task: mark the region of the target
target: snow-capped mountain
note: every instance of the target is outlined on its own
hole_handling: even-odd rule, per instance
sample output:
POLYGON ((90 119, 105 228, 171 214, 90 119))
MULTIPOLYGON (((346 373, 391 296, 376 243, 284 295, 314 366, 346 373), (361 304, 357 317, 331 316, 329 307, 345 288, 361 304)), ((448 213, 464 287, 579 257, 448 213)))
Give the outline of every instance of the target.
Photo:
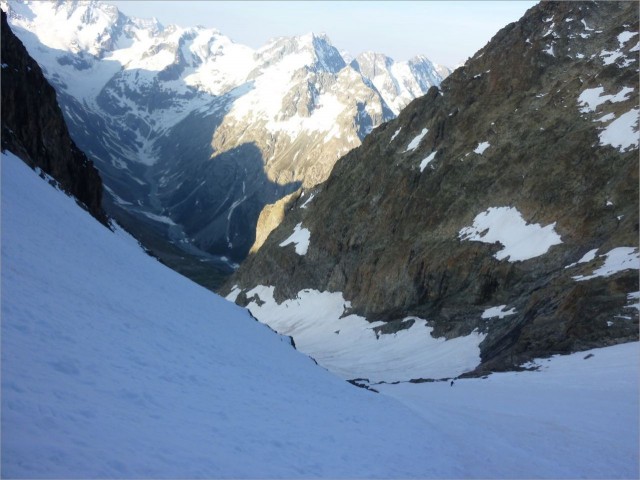
POLYGON ((214 261, 213 253, 241 261, 254 241, 256 223, 262 208, 301 187, 309 188, 326 179, 337 158, 359 144, 374 127, 392 118, 405 104, 442 80, 435 66, 423 58, 397 65, 386 59, 393 88, 374 69, 347 62, 326 36, 312 34, 274 39, 256 50, 235 43, 215 29, 164 26, 156 21, 126 17, 113 6, 97 2, 2 2, 8 11, 10 24, 56 89, 71 132, 78 145, 95 160, 105 181, 108 211, 145 237, 169 238, 173 244, 214 261))

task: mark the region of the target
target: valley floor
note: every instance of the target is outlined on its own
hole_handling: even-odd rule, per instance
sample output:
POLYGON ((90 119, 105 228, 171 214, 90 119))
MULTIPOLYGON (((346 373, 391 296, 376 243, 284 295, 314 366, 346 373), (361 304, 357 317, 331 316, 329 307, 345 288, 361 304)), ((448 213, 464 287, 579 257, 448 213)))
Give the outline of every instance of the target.
POLYGON ((638 477, 638 343, 622 345, 569 356, 540 361, 541 371, 495 374, 487 378, 418 384, 375 385, 382 395, 354 387, 291 348, 289 341, 250 318, 247 312, 176 274, 142 252, 136 242, 122 231, 110 232, 78 207, 72 199, 49 186, 12 154, 2 154, 2 252, 1 477, 8 478, 517 478, 638 477))

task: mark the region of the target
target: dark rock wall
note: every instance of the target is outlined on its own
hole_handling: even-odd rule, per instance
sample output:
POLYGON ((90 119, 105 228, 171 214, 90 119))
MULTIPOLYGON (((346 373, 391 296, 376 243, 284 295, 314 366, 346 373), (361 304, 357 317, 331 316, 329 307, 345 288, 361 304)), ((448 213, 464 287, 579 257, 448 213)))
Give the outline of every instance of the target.
POLYGON ((638 5, 630 2, 548 2, 532 7, 520 21, 506 26, 476 55, 425 96, 413 101, 395 120, 382 125, 340 161, 307 209, 292 207, 281 226, 273 232, 257 255, 250 256, 226 286, 275 285, 277 301, 294 297, 303 288, 344 292, 356 311, 371 320, 393 321, 413 314, 433 321, 435 335, 453 337, 478 329, 489 334, 481 346, 483 364, 479 370, 510 368, 533 357, 638 339, 638 309, 628 308, 628 293, 639 290, 637 269, 578 283, 571 276, 592 272, 603 259, 569 269, 563 268, 597 247, 599 256, 618 246, 638 246, 638 149, 622 151, 600 143, 598 135, 604 125, 596 120, 607 112, 618 116, 638 106, 638 52, 632 51, 638 37, 620 46, 617 36, 623 31, 638 32, 638 5), (501 246, 460 240, 458 232, 488 207, 516 207, 528 223, 553 224, 563 241, 540 257, 514 263, 492 257, 501 246), (603 104, 597 112, 581 113, 577 98, 586 89, 603 86, 605 94, 616 94, 624 87, 635 88, 622 102, 603 104), (300 221, 312 233, 306 257, 278 246, 300 221), (516 308, 516 315, 489 321, 479 318, 486 307, 503 304, 516 308), (405 153, 408 143, 426 127, 429 131, 415 151, 405 153), (604 65, 604 52, 620 50, 623 56, 611 65, 604 65), (419 164, 435 150, 436 157, 421 174, 419 164), (492 144, 481 156, 472 152, 484 140, 492 144))
POLYGON ((2 150, 9 150, 18 156, 33 168, 38 167, 58 181, 64 190, 78 199, 95 218, 106 224, 107 218, 101 206, 103 189, 100 177, 92 162, 76 146, 70 137, 56 98, 56 93, 44 77, 39 66, 28 54, 23 45, 12 32, 8 25, 6 15, 3 10, 1 22, 1 92, 2 150))

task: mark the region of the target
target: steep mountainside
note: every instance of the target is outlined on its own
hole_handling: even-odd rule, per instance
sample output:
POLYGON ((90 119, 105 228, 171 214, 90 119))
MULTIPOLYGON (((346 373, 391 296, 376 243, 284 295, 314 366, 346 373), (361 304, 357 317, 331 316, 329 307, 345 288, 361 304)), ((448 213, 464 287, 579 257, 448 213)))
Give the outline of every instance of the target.
POLYGON ((263 207, 300 188, 309 188, 325 180, 338 158, 359 144, 372 128, 391 118, 409 101, 440 82, 442 69, 422 57, 406 64, 386 63, 400 77, 393 77, 399 88, 379 92, 377 80, 348 64, 325 36, 310 34, 297 37, 275 39, 256 51, 237 44, 214 29, 163 26, 156 21, 126 17, 113 6, 97 2, 4 2, 13 27, 56 88, 73 136, 81 148, 96 158, 107 188, 106 205, 112 215, 129 225, 152 244, 167 240, 178 248, 216 264, 242 260, 253 243, 258 216, 263 207))
POLYGON ((515 368, 530 358, 638 339, 638 79, 638 11, 635 2, 548 2, 532 7, 521 20, 504 28, 463 67, 404 109, 398 118, 377 128, 362 144, 338 161, 328 181, 293 203, 284 220, 255 255, 248 258, 228 284, 229 298, 249 307, 256 317, 295 339, 298 347, 343 376, 385 380, 453 376, 467 372, 515 368))
POLYGON ((69 135, 62 113, 58 105, 55 91, 44 77, 38 64, 30 57, 25 48, 8 26, 6 14, 2 10, 1 17, 1 80, 2 150, 11 150, 33 168, 39 168, 56 179, 67 192, 73 195, 84 204, 91 214, 105 224, 106 216, 102 208, 102 183, 97 170, 83 152, 78 149, 69 135))

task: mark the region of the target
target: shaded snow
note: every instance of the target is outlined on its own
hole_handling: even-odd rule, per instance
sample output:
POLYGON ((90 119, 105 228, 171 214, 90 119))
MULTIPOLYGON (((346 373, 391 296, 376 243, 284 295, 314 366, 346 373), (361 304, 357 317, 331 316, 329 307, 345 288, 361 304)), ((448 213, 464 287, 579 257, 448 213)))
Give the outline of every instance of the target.
POLYGON ((400 132, 401 131, 401 127, 397 129, 392 136, 389 142, 390 144, 393 141, 400 132))
POLYGON ((432 425, 446 425, 446 433, 450 441, 460 446, 460 463, 474 465, 472 472, 461 478, 639 478, 639 406, 640 350, 638 342, 534 361, 540 371, 493 373, 488 378, 458 379, 452 387, 449 382, 388 385, 374 385, 380 392, 398 399, 432 425))
POLYGON ((308 249, 310 240, 310 231, 302 226, 301 222, 294 227, 294 231, 291 236, 290 236, 281 243, 278 246, 283 247, 293 243, 295 246, 295 252, 299 255, 305 255, 308 249))
POLYGON ((459 236, 460 240, 477 241, 485 243, 500 242, 504 247, 493 256, 499 260, 507 259, 511 262, 526 260, 545 254, 551 246, 562 243, 560 236, 554 231, 555 223, 543 227, 539 224, 528 224, 517 209, 513 207, 491 207, 475 217, 473 226, 460 229, 459 236))

